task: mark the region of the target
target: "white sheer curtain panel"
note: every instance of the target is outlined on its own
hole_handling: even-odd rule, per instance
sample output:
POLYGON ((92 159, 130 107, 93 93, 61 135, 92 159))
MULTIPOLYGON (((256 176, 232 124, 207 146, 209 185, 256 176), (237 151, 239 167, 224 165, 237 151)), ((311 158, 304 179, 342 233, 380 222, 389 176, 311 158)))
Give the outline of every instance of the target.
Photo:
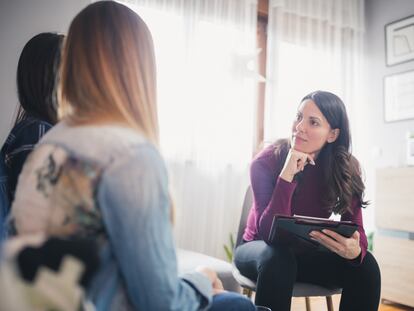
POLYGON ((270 0, 269 7, 267 68, 267 81, 265 111, 265 141, 270 142, 277 138, 290 137, 291 125, 300 101, 305 95, 315 90, 326 90, 334 93, 341 97, 346 104, 351 123, 352 131, 358 122, 358 117, 355 112, 355 107, 360 104, 360 97, 362 49, 364 26, 364 0, 270 0))
POLYGON ((134 9, 147 23, 153 35, 157 59, 158 97, 161 148, 169 169, 171 186, 176 208, 175 236, 178 246, 224 258, 223 244, 228 242, 230 233, 234 233, 237 229, 244 193, 249 182, 248 169, 253 147, 254 106, 257 94, 257 65, 256 36, 257 0, 132 0, 122 1, 134 9))

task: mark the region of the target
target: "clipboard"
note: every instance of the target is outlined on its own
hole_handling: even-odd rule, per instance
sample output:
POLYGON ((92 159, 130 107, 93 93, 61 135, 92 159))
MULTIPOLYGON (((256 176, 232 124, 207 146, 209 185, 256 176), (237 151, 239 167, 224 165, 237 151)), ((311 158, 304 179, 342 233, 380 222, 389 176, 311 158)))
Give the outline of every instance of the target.
POLYGON ((273 218, 271 229, 269 235, 270 244, 275 245, 285 245, 293 249, 297 253, 301 253, 312 250, 325 251, 331 252, 328 249, 319 243, 311 239, 309 235, 310 231, 320 231, 324 229, 328 229, 334 231, 343 236, 348 238, 352 236, 354 232, 358 229, 358 225, 350 221, 337 221, 321 218, 302 216, 297 215, 293 216, 275 215, 273 218))

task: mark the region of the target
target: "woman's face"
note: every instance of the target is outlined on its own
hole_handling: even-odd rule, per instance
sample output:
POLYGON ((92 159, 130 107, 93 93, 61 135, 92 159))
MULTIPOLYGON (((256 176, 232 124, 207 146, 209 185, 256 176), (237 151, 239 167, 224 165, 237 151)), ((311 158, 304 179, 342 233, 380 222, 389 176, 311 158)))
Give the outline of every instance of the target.
POLYGON ((320 151, 326 143, 330 143, 335 141, 339 133, 339 129, 331 129, 331 128, 327 120, 316 105, 313 100, 305 100, 300 104, 295 121, 293 122, 292 133, 292 148, 298 151, 312 155, 316 158, 320 151))

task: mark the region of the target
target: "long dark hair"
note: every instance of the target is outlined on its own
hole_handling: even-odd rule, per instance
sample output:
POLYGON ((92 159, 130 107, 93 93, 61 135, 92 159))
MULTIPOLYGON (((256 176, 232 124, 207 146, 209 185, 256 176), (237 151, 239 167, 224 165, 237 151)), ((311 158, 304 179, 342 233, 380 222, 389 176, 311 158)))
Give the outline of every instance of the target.
MULTIPOLYGON (((324 91, 315 91, 305 96, 301 101, 312 100, 323 114, 332 129, 339 129, 339 135, 334 142, 325 144, 318 156, 318 164, 322 167, 326 190, 324 193, 323 201, 324 207, 337 214, 343 214, 348 211, 352 213, 351 206, 353 197, 356 196, 359 200, 362 207, 366 207, 370 203, 363 200, 365 187, 361 177, 361 169, 358 161, 351 153, 351 138, 349 126, 349 122, 345 106, 343 102, 339 97, 332 93, 324 91)), ((282 140, 275 143, 276 147, 275 153, 285 159, 290 146, 289 140, 282 140)))
POLYGON ((16 78, 18 95, 20 105, 16 117, 15 124, 29 117, 34 117, 53 125, 58 121, 57 112, 57 93, 56 86, 58 82, 58 76, 61 48, 64 36, 60 34, 52 33, 40 33, 29 40, 24 47, 19 58, 16 78))

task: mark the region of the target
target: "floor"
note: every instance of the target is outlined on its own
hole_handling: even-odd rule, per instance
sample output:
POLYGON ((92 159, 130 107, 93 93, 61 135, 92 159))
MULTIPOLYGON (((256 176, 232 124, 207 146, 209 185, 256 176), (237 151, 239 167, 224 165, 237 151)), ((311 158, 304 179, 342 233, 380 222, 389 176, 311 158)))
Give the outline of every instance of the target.
MULTIPOLYGON (((405 307, 400 305, 397 305, 387 301, 383 301, 378 311, 414 311, 414 308, 405 307)), ((326 305, 326 301, 324 297, 311 297, 311 311, 323 311, 327 310, 326 305)), ((305 300, 304 298, 293 298, 292 302, 291 311, 306 311, 305 300)), ((339 310, 340 295, 334 295, 333 298, 334 309, 335 311, 339 310)))

